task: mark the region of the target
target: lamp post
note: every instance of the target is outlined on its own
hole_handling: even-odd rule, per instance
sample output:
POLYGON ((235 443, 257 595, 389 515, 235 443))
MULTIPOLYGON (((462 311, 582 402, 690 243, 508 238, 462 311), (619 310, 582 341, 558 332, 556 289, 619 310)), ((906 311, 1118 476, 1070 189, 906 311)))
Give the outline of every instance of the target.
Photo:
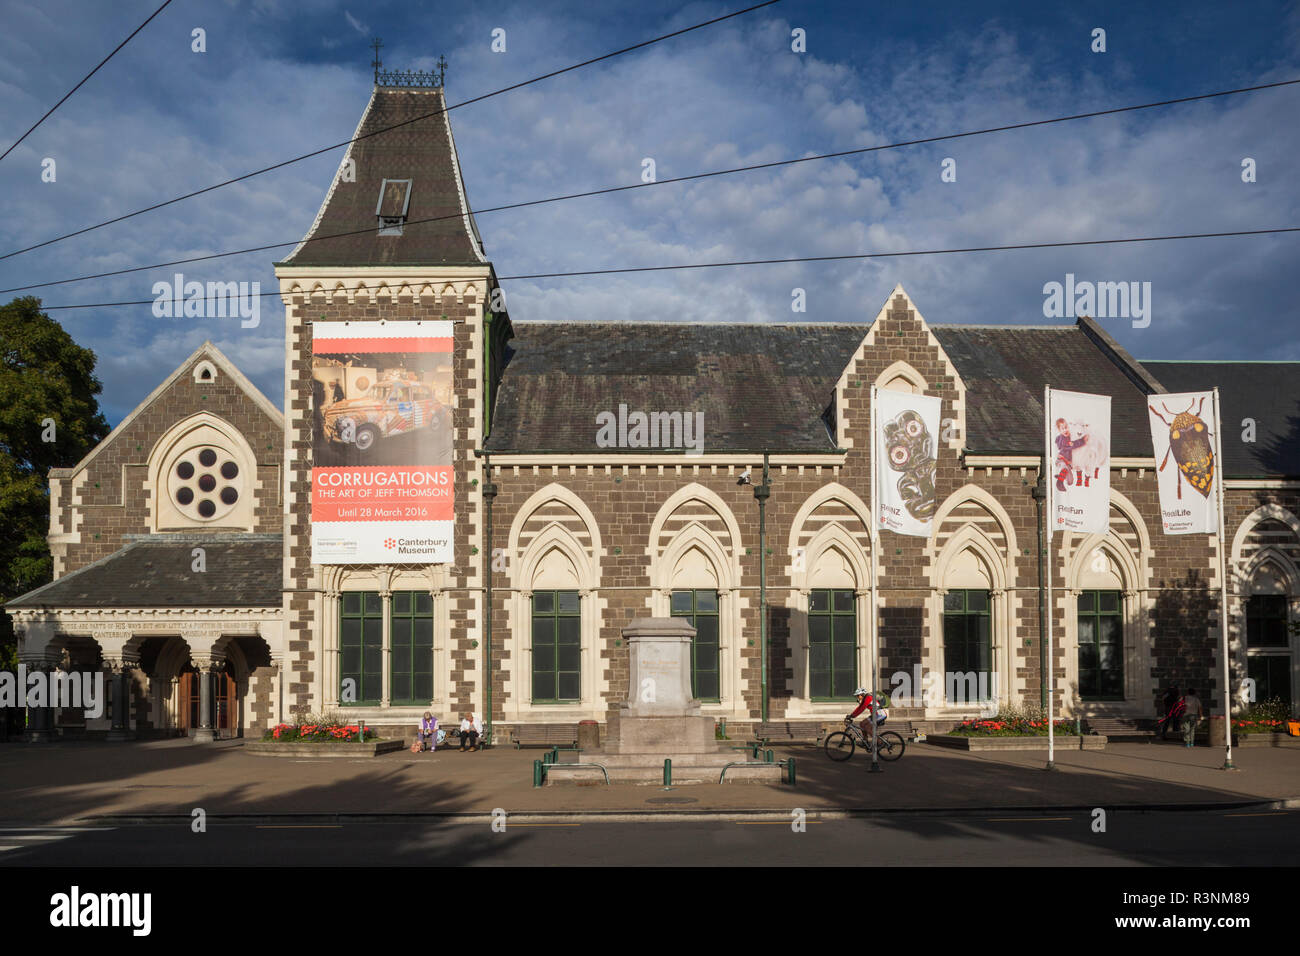
POLYGON ((765 450, 763 454, 763 478, 761 483, 754 486, 754 496, 759 505, 760 589, 761 698, 761 720, 766 723, 769 718, 769 677, 767 612, 766 603, 766 543, 765 510, 767 500, 770 496, 769 467, 769 453, 765 450))
POLYGON ((485 544, 483 557, 485 568, 485 608, 484 615, 485 637, 485 652, 486 712, 483 730, 485 746, 491 746, 493 713, 492 696, 492 608, 493 602, 492 579, 492 524, 493 502, 498 492, 498 487, 492 480, 490 461, 490 455, 484 453, 484 477, 482 492, 485 508, 485 544))

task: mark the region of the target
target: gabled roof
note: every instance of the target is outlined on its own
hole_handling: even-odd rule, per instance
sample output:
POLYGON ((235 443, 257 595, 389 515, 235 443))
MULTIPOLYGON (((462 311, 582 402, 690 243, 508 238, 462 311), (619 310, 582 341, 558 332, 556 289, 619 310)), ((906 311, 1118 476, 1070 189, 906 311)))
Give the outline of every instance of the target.
POLYGON ((280 265, 301 266, 478 265, 486 263, 476 226, 470 214, 442 89, 403 89, 376 87, 354 136, 345 159, 355 161, 355 182, 344 181, 337 173, 308 235, 280 265), (384 180, 410 180, 407 220, 401 235, 379 235, 377 214, 384 180))
POLYGON ((110 555, 6 603, 6 609, 145 608, 168 607, 203 608, 276 608, 282 603, 282 535, 275 534, 215 533, 177 533, 140 536, 110 555), (205 572, 192 571, 196 546, 205 549, 205 572))
POLYGON ((619 404, 644 412, 704 412, 704 451, 832 452, 836 446, 821 416, 832 401, 836 382, 866 334, 864 325, 515 322, 486 448, 491 451, 618 453, 629 449, 598 447, 596 415, 605 410, 618 415, 619 404))
POLYGON ((205 341, 141 402, 100 442, 80 461, 70 468, 50 468, 50 477, 70 477, 83 469, 92 461, 122 433, 202 357, 210 360, 220 372, 225 374, 246 394, 282 429, 284 421, 282 412, 210 341, 205 341))
POLYGON ((1044 387, 1111 396, 1112 455, 1120 457, 1148 457, 1153 454, 1146 410, 1147 391, 1138 385, 1122 357, 1105 350, 1081 325, 1054 327, 932 325, 931 329, 966 383, 966 450, 972 453, 1042 455, 1044 447, 1044 387))
POLYGON ((1143 366, 1162 382, 1169 392, 1203 391, 1218 387, 1220 391, 1220 408, 1223 421, 1221 441, 1225 477, 1300 477, 1300 362, 1142 361, 1143 366), (1255 422, 1255 442, 1242 441, 1246 418, 1255 422))

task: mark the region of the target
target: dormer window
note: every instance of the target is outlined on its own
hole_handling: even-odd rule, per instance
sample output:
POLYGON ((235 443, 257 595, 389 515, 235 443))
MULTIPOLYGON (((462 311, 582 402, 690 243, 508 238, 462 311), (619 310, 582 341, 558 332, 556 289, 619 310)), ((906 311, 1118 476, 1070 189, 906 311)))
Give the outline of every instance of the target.
POLYGON ((412 180, 383 179, 376 211, 379 226, 378 234, 382 236, 399 236, 403 234, 403 227, 406 221, 409 208, 412 180))

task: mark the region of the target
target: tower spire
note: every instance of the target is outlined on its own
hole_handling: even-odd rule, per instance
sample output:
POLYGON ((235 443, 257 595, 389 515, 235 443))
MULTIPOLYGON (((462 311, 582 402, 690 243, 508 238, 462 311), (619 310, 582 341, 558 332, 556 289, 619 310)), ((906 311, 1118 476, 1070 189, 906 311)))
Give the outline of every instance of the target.
POLYGON ((382 67, 382 63, 379 52, 384 42, 378 38, 373 38, 371 45, 374 51, 374 59, 371 64, 374 70, 374 81, 378 85, 379 74, 382 67))

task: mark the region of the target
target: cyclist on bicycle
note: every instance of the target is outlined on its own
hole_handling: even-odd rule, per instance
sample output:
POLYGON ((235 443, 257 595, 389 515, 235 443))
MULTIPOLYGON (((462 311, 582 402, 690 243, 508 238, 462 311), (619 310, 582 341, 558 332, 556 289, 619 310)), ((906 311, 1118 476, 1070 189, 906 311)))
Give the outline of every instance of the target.
MULTIPOLYGON (((858 707, 845 718, 850 721, 865 711, 869 710, 870 716, 875 718, 877 728, 884 723, 887 718, 886 714, 875 706, 875 701, 872 694, 865 688, 860 687, 853 693, 858 701, 858 707)), ((867 725, 867 721, 863 720, 860 727, 866 739, 870 740, 872 735, 867 725)))

